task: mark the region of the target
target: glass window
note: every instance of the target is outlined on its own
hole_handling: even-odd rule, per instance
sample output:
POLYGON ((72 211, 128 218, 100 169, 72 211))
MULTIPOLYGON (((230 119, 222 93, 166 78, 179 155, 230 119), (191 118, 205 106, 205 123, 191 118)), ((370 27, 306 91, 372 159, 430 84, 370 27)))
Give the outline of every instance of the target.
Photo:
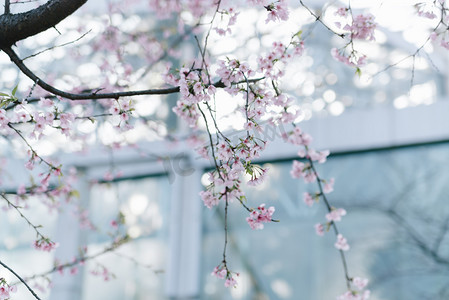
MULTIPOLYGON (((54 252, 51 253, 34 249, 33 244, 37 237, 36 232, 26 219, 35 226, 42 225, 38 229, 40 233, 47 237, 54 237, 55 229, 57 222, 58 214, 53 203, 47 200, 45 203, 37 196, 27 196, 26 199, 20 199, 15 195, 6 194, 5 197, 11 202, 16 205, 24 217, 21 217, 18 211, 12 207, 7 205, 7 201, 2 198, 0 200, 3 211, 0 220, 0 257, 1 261, 10 267, 23 278, 27 278, 30 276, 44 273, 53 267, 53 262, 54 252)), ((49 293, 49 282, 46 278, 38 278, 27 282, 43 297, 48 297, 49 293)), ((14 283, 18 281, 16 277, 7 270, 2 267, 0 270, 0 278, 5 278, 8 283, 14 283)), ((23 285, 19 285, 18 292, 13 296, 19 299, 28 299, 29 293, 23 285)))
POLYGON ((116 229, 111 225, 111 221, 118 220, 117 216, 119 211, 124 215, 125 225, 120 225, 118 230, 128 234, 132 241, 120 247, 115 251, 105 254, 87 263, 85 270, 84 283, 83 300, 96 299, 146 299, 150 298, 159 299, 166 299, 163 294, 165 277, 163 272, 166 268, 167 256, 168 220, 170 193, 169 183, 167 177, 152 177, 108 183, 96 184, 91 188, 90 210, 94 211, 92 223, 99 228, 109 228, 108 231, 93 231, 89 236, 88 247, 92 253, 100 252, 111 244, 116 229), (92 272, 96 271, 97 275, 92 276, 92 272), (107 267, 107 272, 103 269, 107 267))
MULTIPOLYGON (((335 190, 327 197, 333 206, 345 208, 348 213, 338 225, 352 247, 347 256, 350 276, 369 277, 373 299, 448 299, 449 251, 448 242, 449 208, 447 204, 449 192, 449 170, 446 165, 449 158, 449 143, 334 155, 323 165, 318 166, 318 172, 325 178, 336 177, 335 190)), ((254 207, 262 203, 276 207, 275 217, 280 223, 266 224, 262 231, 252 231, 245 221, 247 213, 238 202, 231 203, 229 213, 229 240, 227 257, 231 271, 240 272, 238 288, 227 291, 222 281, 209 275, 213 268, 221 262, 224 239, 223 218, 224 210, 222 206, 204 214, 203 262, 203 299, 332 299, 345 291, 344 274, 338 251, 334 248, 335 236, 331 231, 321 238, 314 233, 314 224, 325 221, 326 212, 323 203, 316 203, 310 208, 303 203, 302 195, 305 191, 314 192, 318 189, 315 184, 306 184, 290 177, 291 161, 269 163, 270 175, 261 186, 245 188, 249 206, 254 207)))

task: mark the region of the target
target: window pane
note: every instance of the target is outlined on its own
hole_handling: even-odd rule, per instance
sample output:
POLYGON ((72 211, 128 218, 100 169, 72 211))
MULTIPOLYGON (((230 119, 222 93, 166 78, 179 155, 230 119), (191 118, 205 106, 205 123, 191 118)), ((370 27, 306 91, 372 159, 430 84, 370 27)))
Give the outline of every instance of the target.
MULTIPOLYGON (((332 156, 324 165, 318 165, 318 171, 325 179, 336 177, 335 191, 327 196, 334 207, 345 207, 348 213, 337 225, 352 248, 347 254, 350 275, 370 278, 371 299, 448 299, 448 233, 449 208, 447 204, 449 192, 448 144, 439 144, 332 156)), ((204 214, 204 240, 203 291, 204 299, 299 299, 333 299, 345 291, 344 273, 338 251, 334 248, 335 236, 331 231, 321 238, 314 233, 314 224, 325 221, 326 210, 323 203, 316 203, 310 208, 303 203, 302 196, 304 192, 317 192, 317 186, 290 178, 291 161, 270 163, 270 175, 260 187, 246 189, 249 207, 255 207, 262 203, 277 207, 273 218, 280 219, 279 223, 266 224, 262 231, 252 231, 245 221, 247 213, 237 202, 230 204, 229 219, 228 267, 235 272, 240 272, 239 288, 227 290, 223 285, 223 281, 210 276, 211 270, 220 263, 224 240, 223 217, 223 206, 204 214)))
MULTIPOLYGON (((84 282, 83 300, 94 299, 165 299, 163 293, 165 277, 162 271, 166 269, 168 228, 168 220, 170 189, 167 177, 152 177, 135 180, 128 180, 92 186, 90 210, 96 212, 92 221, 96 226, 114 231, 111 221, 117 219, 118 212, 121 211, 125 218, 125 225, 118 229, 128 234, 133 240, 114 251, 103 255, 93 261, 88 262, 84 282), (87 274, 97 271, 98 275, 87 274), (107 273, 102 267, 107 267, 107 273)), ((103 230, 89 235, 89 248, 92 253, 100 252, 111 243, 111 237, 103 230)))

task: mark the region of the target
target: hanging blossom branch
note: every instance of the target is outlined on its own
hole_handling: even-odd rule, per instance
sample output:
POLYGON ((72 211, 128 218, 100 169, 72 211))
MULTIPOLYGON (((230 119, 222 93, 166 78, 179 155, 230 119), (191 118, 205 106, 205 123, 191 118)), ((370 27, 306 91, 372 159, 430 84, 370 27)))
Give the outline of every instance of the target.
MULTIPOLYGON (((0 265, 2 266, 10 272, 24 284, 29 291, 34 297, 35 299, 40 300, 41 300, 34 290, 27 284, 27 282, 12 269, 10 267, 0 260, 0 265)), ((3 299, 8 299, 10 297, 9 293, 11 292, 15 292, 16 290, 15 286, 10 286, 9 289, 4 291, 2 296, 4 296, 9 297, 3 299), (6 292, 6 296, 5 294, 6 292)), ((3 280, 1 281, 2 285, 5 285, 5 281, 3 280)))
MULTIPOLYGON (((213 270, 212 274, 225 280, 225 286, 234 287, 237 283, 233 274, 239 275, 229 270, 226 256, 228 231, 227 226, 229 203, 236 198, 250 214, 246 219, 251 229, 263 229, 264 223, 275 222, 272 216, 275 211, 274 207, 266 208, 264 203, 255 208, 245 205, 246 199, 240 187, 242 183, 241 175, 250 175, 249 185, 257 185, 264 181, 267 170, 250 162, 259 156, 260 152, 264 149, 266 141, 261 140, 253 134, 260 129, 261 117, 267 113, 267 108, 273 105, 283 107, 282 116, 278 118, 288 122, 297 117, 296 112, 289 110, 286 96, 276 97, 270 92, 271 86, 265 87, 262 81, 259 86, 253 86, 248 78, 256 74, 256 71, 251 69, 247 63, 229 59, 219 62, 219 69, 215 72, 225 86, 224 90, 231 95, 241 95, 246 102, 242 110, 246 120, 244 127, 246 131, 246 137, 233 142, 222 133, 219 128, 209 102, 215 98, 215 88, 207 84, 210 74, 203 68, 207 68, 204 48, 200 49, 202 69, 183 68, 176 74, 167 74, 166 81, 171 84, 180 86, 181 99, 177 103, 173 111, 195 129, 201 116, 205 123, 209 139, 209 146, 201 147, 197 150, 200 155, 208 159, 209 149, 216 169, 208 174, 210 183, 200 194, 205 206, 211 208, 219 204, 220 200, 225 201, 225 239, 222 262, 213 270), (201 105, 205 105, 211 116, 217 134, 216 141, 212 137, 210 125, 201 105), (241 82, 238 86, 232 82, 241 82)), ((281 43, 274 43, 272 53, 266 58, 260 57, 261 66, 259 72, 263 74, 265 78, 278 79, 282 74, 282 70, 272 67, 278 62, 287 60, 295 55, 301 55, 303 46, 299 40, 299 34, 295 34, 287 47, 281 43), (293 55, 285 50, 293 45, 293 55)))
POLYGON ((41 162, 43 162, 50 168, 51 172, 55 172, 56 174, 60 174, 61 170, 60 171, 60 167, 56 167, 52 164, 40 156, 34 149, 23 135, 18 129, 13 126, 13 123, 9 122, 8 127, 10 128, 22 139, 29 149, 31 153, 31 159, 29 160, 33 160, 37 157, 41 162))
POLYGON ((129 236, 125 235, 125 236, 118 238, 109 246, 105 248, 101 251, 91 255, 85 255, 84 251, 80 256, 74 258, 71 262, 60 264, 56 263, 54 267, 45 272, 28 277, 24 278, 25 281, 33 280, 38 278, 42 278, 56 272, 61 272, 66 269, 75 267, 79 265, 83 264, 88 261, 93 260, 103 255, 114 251, 123 245, 127 243, 131 242, 129 236))
POLYGON ((7 205, 15 209, 22 219, 23 219, 27 222, 29 226, 33 228, 36 233, 37 237, 36 241, 34 243, 34 247, 41 250, 46 251, 50 251, 54 249, 58 246, 58 243, 56 243, 52 241, 47 237, 42 234, 39 230, 39 228, 43 226, 39 225, 34 225, 22 212, 20 207, 14 204, 8 199, 4 193, 1 193, 0 195, 7 203, 7 205))
POLYGON ((298 179, 302 178, 307 183, 316 182, 318 187, 318 192, 312 194, 305 192, 302 198, 307 206, 312 206, 314 202, 318 202, 321 197, 328 212, 325 216, 327 220, 326 224, 321 223, 315 224, 315 230, 318 235, 323 236, 325 232, 332 228, 337 238, 335 245, 339 252, 343 267, 344 274, 348 291, 337 298, 340 300, 365 300, 369 298, 370 294, 370 290, 364 290, 369 280, 358 277, 351 278, 349 274, 345 252, 351 249, 346 239, 339 231, 336 222, 341 221, 342 217, 346 214, 346 210, 342 208, 336 208, 331 206, 326 194, 333 192, 334 179, 326 180, 319 176, 315 166, 315 162, 324 163, 330 151, 317 151, 309 147, 312 139, 308 134, 302 132, 300 128, 295 126, 292 131, 284 135, 284 139, 291 144, 304 146, 298 153, 298 156, 306 159, 306 163, 295 160, 291 172, 291 176, 298 179))

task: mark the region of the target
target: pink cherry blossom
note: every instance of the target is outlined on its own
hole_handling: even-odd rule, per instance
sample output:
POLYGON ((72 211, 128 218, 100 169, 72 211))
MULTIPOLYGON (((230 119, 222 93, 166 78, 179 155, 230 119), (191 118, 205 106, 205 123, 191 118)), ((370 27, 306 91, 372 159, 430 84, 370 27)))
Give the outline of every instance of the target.
POLYGON ((250 214, 250 216, 246 218, 246 220, 249 225, 252 229, 259 230, 264 228, 264 225, 261 223, 271 222, 272 220, 272 216, 275 210, 274 206, 267 209, 265 208, 265 204, 261 204, 257 209, 253 209, 250 214))
POLYGON ((216 266, 211 274, 211 275, 216 277, 220 279, 225 279, 228 273, 228 272, 225 268, 221 268, 217 266, 217 268, 216 266))
POLYGON ((330 153, 330 151, 329 150, 319 151, 320 152, 313 150, 315 149, 310 149, 308 153, 308 155, 313 161, 317 161, 319 163, 323 163, 326 161, 327 157, 330 153))
POLYGON ((352 25, 346 25, 343 29, 351 32, 351 39, 371 40, 370 41, 374 40, 374 31, 377 25, 374 20, 374 16, 371 14, 367 14, 365 15, 361 14, 353 17, 352 25))
POLYGON ((202 200, 205 206, 209 208, 210 209, 214 206, 218 205, 219 201, 220 200, 209 191, 201 191, 200 194, 202 200))
POLYGON ((352 281, 353 285, 360 291, 364 289, 368 283, 368 279, 358 277, 354 277, 352 281))
POLYGON ((346 17, 348 13, 349 9, 344 7, 340 7, 334 14, 339 16, 346 17))
POLYGON ((322 236, 324 235, 324 228, 323 224, 319 223, 317 223, 316 225, 315 223, 314 229, 315 227, 315 231, 317 235, 322 236))
POLYGON ((271 21, 284 20, 288 20, 289 14, 289 12, 287 6, 286 0, 279 0, 277 1, 266 6, 265 5, 266 10, 267 8, 268 14, 267 18, 265 22, 268 23, 271 21))
POLYGON ((300 178, 304 176, 304 174, 305 164, 299 161, 294 160, 293 163, 292 169, 290 172, 291 176, 294 178, 300 178))
POLYGON ((338 297, 337 296, 337 300, 368 300, 370 296, 370 292, 371 291, 367 290, 360 293, 359 293, 352 291, 348 291, 338 297))
POLYGON ((49 252, 53 250, 59 246, 59 243, 51 242, 49 239, 43 238, 40 239, 35 241, 33 245, 35 249, 41 250, 44 251, 49 252))
POLYGON ((348 251, 350 248, 350 247, 347 242, 346 238, 342 237, 344 236, 340 234, 337 235, 337 240, 335 244, 334 244, 337 249, 344 251, 348 251))
POLYGON ((334 187, 334 182, 335 182, 334 178, 332 178, 327 181, 326 180, 323 186, 323 193, 328 194, 326 193, 330 193, 334 190, 333 185, 334 187))
POLYGON ((332 222, 341 221, 341 217, 346 215, 346 210, 342 208, 337 208, 339 209, 332 209, 332 211, 330 213, 326 214, 326 219, 330 222, 332 222))
POLYGON ((1 287, 0 285, 0 300, 4 300, 5 298, 5 300, 10 298, 10 293, 9 295, 10 291, 9 288, 6 286, 2 285, 1 287))
POLYGON ((227 278, 224 284, 226 288, 227 287, 236 287, 237 285, 237 281, 232 277, 228 278, 227 278))
POLYGON ((313 205, 314 201, 313 197, 309 194, 311 193, 305 192, 303 195, 303 200, 306 205, 311 206, 313 205))

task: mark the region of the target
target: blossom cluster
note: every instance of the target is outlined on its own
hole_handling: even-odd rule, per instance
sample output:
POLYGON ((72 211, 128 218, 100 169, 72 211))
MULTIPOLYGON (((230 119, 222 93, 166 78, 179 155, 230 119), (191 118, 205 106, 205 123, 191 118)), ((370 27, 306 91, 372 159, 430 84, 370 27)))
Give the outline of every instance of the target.
POLYGON ((10 293, 14 293, 17 291, 17 287, 14 285, 8 285, 5 279, 4 278, 0 278, 0 300, 6 300, 10 299, 11 296, 10 293))
POLYGON ((366 63, 366 59, 367 59, 366 55, 360 54, 356 51, 354 50, 349 53, 346 53, 344 48, 342 49, 332 48, 331 50, 331 54, 333 58, 349 66, 358 68, 365 65, 366 63))
POLYGON ((374 40, 374 31, 377 25, 372 14, 367 14, 365 15, 361 14, 354 17, 353 16, 352 25, 347 25, 342 28, 351 32, 351 39, 367 40, 372 41, 374 40))
POLYGON ((370 296, 370 291, 368 290, 364 290, 367 284, 368 284, 368 280, 364 278, 356 277, 355 277, 351 279, 351 281, 352 289, 347 291, 343 294, 338 297, 337 296, 337 300, 368 300, 370 296))
POLYGON ((336 27, 346 32, 341 36, 349 36, 349 40, 344 47, 338 49, 334 47, 331 51, 331 55, 337 60, 349 66, 358 68, 366 64, 367 55, 360 54, 354 47, 354 40, 360 40, 375 41, 374 33, 378 23, 375 22, 375 17, 371 14, 361 14, 354 16, 352 14, 352 10, 345 7, 339 7, 335 13, 335 15, 344 19, 340 22, 335 22, 336 27), (343 21, 347 23, 342 25, 343 21))
POLYGON ((34 241, 33 245, 35 249, 41 250, 44 251, 49 252, 53 250, 59 246, 59 243, 54 242, 47 238, 41 237, 41 238, 35 241, 34 241))
POLYGON ((265 21, 266 23, 278 21, 284 21, 288 20, 289 16, 288 4, 286 0, 278 0, 274 1, 270 0, 248 0, 248 2, 252 7, 258 5, 258 6, 262 6, 265 8, 268 13, 267 18, 265 21))
POLYGON ((220 26, 218 25, 214 27, 215 32, 217 32, 220 36, 224 36, 227 34, 231 34, 232 32, 231 26, 232 27, 236 23, 238 15, 241 13, 237 11, 232 7, 229 8, 224 10, 221 13, 222 20, 221 23, 225 23, 226 24, 220 26), (223 21, 223 15, 228 15, 227 22, 223 21))
MULTIPOLYGON (((225 279, 225 284, 224 282, 225 287, 235 287, 237 286, 237 282, 233 276, 233 273, 229 271, 225 265, 223 263, 222 265, 215 267, 211 275, 216 277, 220 279, 225 279)), ((239 273, 235 273, 236 276, 239 276, 239 273)))
POLYGON ((336 22, 335 25, 339 28, 349 33, 351 40, 367 40, 371 41, 375 40, 374 33, 377 25, 375 21, 375 17, 371 14, 361 14, 354 16, 352 14, 352 10, 344 7, 339 7, 335 13, 335 15, 343 18, 345 22, 348 22, 348 23, 342 26, 341 22, 336 22), (349 23, 346 19, 350 19, 349 23))
POLYGON ((108 268, 103 265, 98 264, 96 268, 90 272, 92 275, 100 277, 105 281, 110 281, 110 280, 115 278, 115 274, 112 273, 108 268))
POLYGON ((181 96, 173 110, 181 119, 185 120, 190 127, 196 127, 200 114, 197 103, 209 101, 216 91, 216 89, 214 85, 210 83, 205 73, 200 73, 195 70, 191 70, 187 68, 182 68, 179 72, 179 77, 176 77, 168 73, 165 78, 168 84, 179 85, 181 96))
MULTIPOLYGON (((434 19, 438 17, 434 11, 434 9, 437 7, 429 7, 424 2, 422 3, 417 3, 415 6, 417 10, 417 14, 418 16, 430 19, 434 19)), ((444 5, 444 1, 440 1, 440 5, 444 5)))
POLYGON ((243 164, 241 160, 230 146, 227 147, 218 152, 218 156, 226 160, 227 163, 222 164, 218 169, 209 173, 209 184, 206 191, 201 191, 200 196, 205 206, 209 208, 218 205, 221 199, 231 202, 235 199, 242 201, 245 199, 244 195, 240 187, 242 174, 251 174, 251 178, 248 182, 249 185, 257 185, 262 182, 267 170, 261 167, 248 162, 243 164))
POLYGON ((246 218, 246 220, 252 229, 263 229, 264 227, 263 223, 271 222, 272 220, 272 216, 275 210, 276 209, 272 206, 267 209, 266 207, 265 209, 265 204, 261 204, 257 209, 253 209, 250 214, 250 216, 246 218))
POLYGON ((275 68, 275 64, 279 64, 281 63, 286 64, 291 58, 301 56, 304 52, 304 42, 301 40, 300 35, 301 31, 292 36, 292 38, 289 44, 285 45, 284 43, 280 42, 273 42, 272 46, 272 50, 267 55, 258 57, 257 61, 258 65, 258 72, 262 73, 266 77, 272 79, 278 79, 284 75, 282 68, 275 68))

